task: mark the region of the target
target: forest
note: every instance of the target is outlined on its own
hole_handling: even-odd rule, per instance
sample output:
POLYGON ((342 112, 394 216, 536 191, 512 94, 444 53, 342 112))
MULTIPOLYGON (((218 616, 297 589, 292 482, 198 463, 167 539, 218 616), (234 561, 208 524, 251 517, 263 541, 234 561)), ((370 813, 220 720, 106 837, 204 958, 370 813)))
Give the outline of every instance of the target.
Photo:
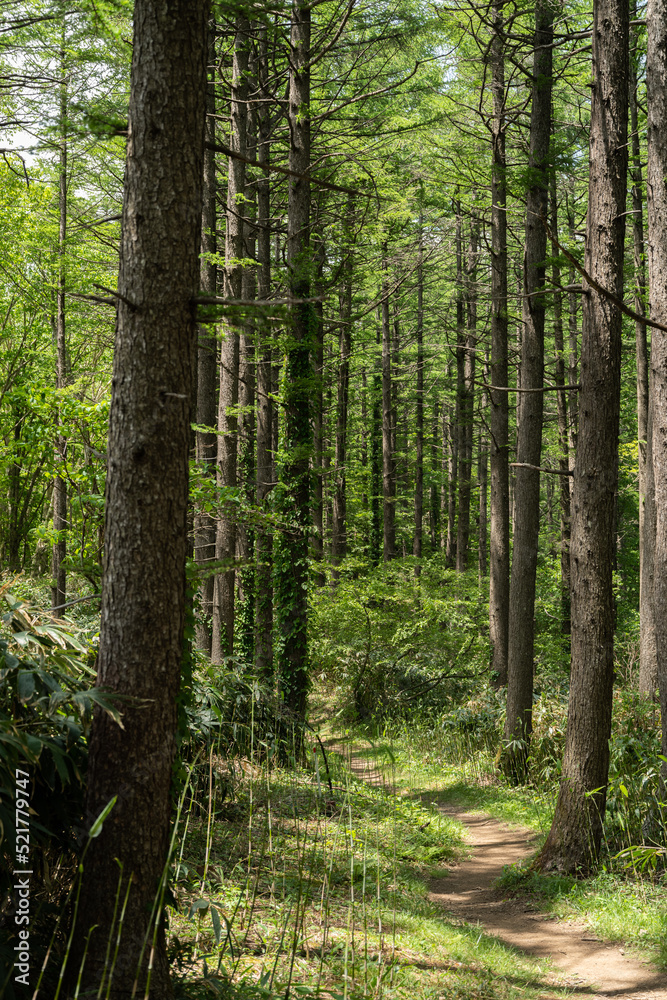
POLYGON ((0 996, 12 1000, 197 1000, 201 998, 362 1000, 545 1000, 576 996, 667 999, 667 2, 659 0, 88 0, 0 0, 0 996))

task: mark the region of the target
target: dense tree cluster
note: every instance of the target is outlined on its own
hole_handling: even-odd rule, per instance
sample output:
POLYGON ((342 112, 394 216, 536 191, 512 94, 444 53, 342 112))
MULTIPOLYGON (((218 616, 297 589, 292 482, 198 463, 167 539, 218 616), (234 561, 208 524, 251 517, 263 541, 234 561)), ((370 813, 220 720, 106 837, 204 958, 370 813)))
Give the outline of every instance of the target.
MULTIPOLYGON (((194 596, 195 644, 217 664, 232 656, 253 668, 282 700, 291 725, 305 719, 309 678, 308 594, 384 562, 438 559, 459 574, 477 566, 481 588, 489 587, 490 680, 507 691, 505 738, 498 762, 514 782, 525 780, 531 728, 538 567, 548 564, 557 580, 562 658, 571 657, 570 703, 561 795, 540 864, 570 871, 592 865, 599 849, 607 778, 617 586, 641 615, 641 692, 667 706, 667 595, 665 311, 665 10, 658 2, 630 11, 624 0, 595 0, 592 10, 578 3, 455 0, 435 7, 410 0, 237 5, 89 0, 75 9, 57 0, 20 0, 3 4, 0 40, 1 153, 0 546, 8 569, 50 569, 54 613, 68 606, 67 578, 85 578, 103 596, 99 680, 118 691, 165 704, 148 726, 128 717, 124 731, 101 712, 93 733, 88 808, 93 820, 123 780, 126 788, 95 849, 94 877, 84 879, 81 913, 88 924, 101 923, 95 907, 116 849, 141 885, 128 918, 139 944, 127 957, 128 977, 145 956, 141 930, 168 848, 170 775, 185 607, 185 563, 194 596), (162 788, 154 841, 135 835, 148 824, 135 803, 150 784, 162 788)), ((156 930, 153 987, 169 995, 163 942, 156 930)))

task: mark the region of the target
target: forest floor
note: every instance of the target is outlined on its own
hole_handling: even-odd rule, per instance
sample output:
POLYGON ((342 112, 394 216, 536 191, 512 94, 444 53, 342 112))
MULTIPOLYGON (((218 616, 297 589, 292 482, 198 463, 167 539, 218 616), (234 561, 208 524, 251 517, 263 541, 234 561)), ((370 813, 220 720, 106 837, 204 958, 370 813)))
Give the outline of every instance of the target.
POLYGON ((566 974, 567 984, 581 997, 619 997, 630 1000, 667 1000, 666 974, 650 968, 626 953, 624 947, 598 940, 583 923, 561 920, 538 912, 534 903, 528 896, 509 898, 493 884, 502 876, 504 867, 528 857, 535 849, 535 835, 529 830, 510 827, 489 816, 469 814, 453 805, 441 806, 445 814, 465 824, 468 841, 474 850, 472 858, 458 866, 445 878, 431 881, 429 898, 469 923, 476 923, 505 943, 537 958, 551 958, 555 966, 566 974))
MULTIPOLYGON (((529 893, 509 894, 496 884, 507 868, 531 857, 539 845, 539 837, 534 830, 504 823, 484 813, 467 811, 445 792, 435 796, 429 791, 427 800, 449 818, 464 825, 465 839, 472 849, 471 856, 454 866, 445 876, 430 880, 429 899, 468 925, 477 925, 485 935, 491 935, 518 952, 540 959, 550 959, 558 976, 558 993, 563 987, 579 998, 617 998, 621 1000, 667 1000, 667 974, 645 964, 619 944, 601 940, 586 924, 579 921, 563 920, 539 910, 538 901, 529 893)), ((347 753, 350 768, 355 775, 372 784, 387 787, 385 774, 363 753, 350 748, 347 753)))

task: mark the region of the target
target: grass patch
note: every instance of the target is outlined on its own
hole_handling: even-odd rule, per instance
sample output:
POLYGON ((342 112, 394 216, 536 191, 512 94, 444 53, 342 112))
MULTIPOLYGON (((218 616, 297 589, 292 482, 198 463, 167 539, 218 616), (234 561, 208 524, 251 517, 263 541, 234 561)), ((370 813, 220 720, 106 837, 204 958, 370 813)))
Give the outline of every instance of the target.
POLYGON ((174 898, 169 921, 169 948, 181 998, 228 997, 264 998, 319 995, 337 1000, 357 1000, 362 997, 503 1000, 565 996, 545 963, 530 961, 475 927, 450 919, 428 896, 428 881, 465 852, 460 826, 437 809, 437 798, 430 800, 407 785, 391 790, 400 773, 400 763, 389 744, 377 755, 389 771, 385 787, 364 782, 351 773, 343 757, 329 754, 334 796, 323 780, 320 766, 289 772, 248 763, 231 801, 217 794, 215 781, 208 811, 193 800, 185 817, 173 872, 174 898))
MULTIPOLYGON (((520 826, 546 836, 550 826, 555 802, 555 788, 540 791, 532 785, 517 788, 508 786, 496 771, 492 754, 483 748, 467 755, 465 745, 448 738, 450 733, 446 727, 411 726, 396 730, 394 738, 378 740, 375 765, 402 795, 429 805, 454 805, 470 813, 484 813, 509 824, 520 826)), ((578 880, 560 875, 542 875, 531 870, 529 861, 509 867, 497 886, 507 894, 520 896, 537 909, 564 919, 583 920, 593 933, 602 940, 629 946, 661 968, 667 968, 667 877, 624 868, 628 860, 608 856, 603 859, 601 872, 593 878, 578 880)), ((366 728, 356 738, 370 744, 364 752, 367 759, 372 760, 375 747, 370 730, 366 728)), ((350 732, 347 739, 354 740, 355 734, 350 732)))
POLYGON ((665 878, 653 880, 604 871, 591 878, 583 880, 556 874, 544 875, 531 870, 529 864, 509 866, 497 884, 506 894, 528 900, 544 912, 552 913, 561 918, 583 920, 594 934, 602 940, 627 945, 638 951, 642 958, 652 961, 660 968, 667 968, 667 882, 665 878))
POLYGON ((555 803, 554 789, 541 792, 532 785, 514 788, 507 785, 495 767, 493 755, 485 748, 474 750, 444 727, 412 724, 397 731, 391 740, 384 735, 377 738, 370 727, 349 728, 342 738, 350 746, 354 745, 356 760, 365 760, 382 775, 388 787, 392 782, 400 793, 440 805, 453 804, 471 813, 482 812, 509 824, 521 826, 546 835, 550 825, 555 803))

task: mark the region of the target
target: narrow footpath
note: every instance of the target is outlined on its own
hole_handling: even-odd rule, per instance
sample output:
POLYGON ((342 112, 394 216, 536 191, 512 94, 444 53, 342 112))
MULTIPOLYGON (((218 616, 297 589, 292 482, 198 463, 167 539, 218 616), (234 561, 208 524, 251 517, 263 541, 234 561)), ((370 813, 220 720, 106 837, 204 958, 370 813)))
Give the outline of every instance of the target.
MULTIPOLYGON (((503 868, 528 856, 535 850, 535 834, 530 830, 509 826, 489 816, 467 813, 453 805, 442 805, 442 812, 465 825, 468 842, 473 849, 472 856, 453 869, 447 876, 431 882, 429 897, 452 915, 468 923, 481 925, 485 933, 493 935, 506 944, 536 958, 548 958, 563 976, 560 984, 570 988, 579 1000, 667 1000, 667 973, 648 966, 633 956, 626 954, 622 945, 601 941, 582 923, 559 920, 540 913, 528 906, 525 900, 504 898, 501 892, 492 888, 494 882, 501 876, 503 868)), ((380 770, 368 759, 345 748, 343 752, 357 777, 390 790, 380 770)))
POLYGON ((565 974, 567 985, 575 989, 578 997, 613 998, 620 1000, 667 1000, 667 974, 649 967, 626 953, 621 945, 602 942, 582 924, 550 918, 527 908, 526 900, 506 899, 491 885, 502 873, 503 866, 519 861, 534 850, 534 836, 531 831, 509 827, 488 816, 470 815, 450 805, 442 807, 443 812, 464 824, 467 830, 467 839, 473 848, 473 856, 453 870, 448 876, 431 882, 430 898, 467 923, 480 923, 486 932, 534 957, 549 958, 565 974))

